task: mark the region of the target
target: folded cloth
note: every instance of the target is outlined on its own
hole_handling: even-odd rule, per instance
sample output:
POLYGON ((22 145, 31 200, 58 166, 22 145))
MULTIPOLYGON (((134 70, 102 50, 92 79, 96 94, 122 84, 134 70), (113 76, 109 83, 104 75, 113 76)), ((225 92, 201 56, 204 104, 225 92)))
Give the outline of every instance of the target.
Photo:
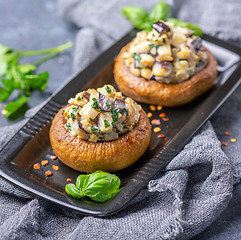
MULTIPOLYGON (((237 90, 215 115, 210 122, 206 123, 186 146, 154 180, 150 181, 148 188, 144 189, 135 199, 131 201, 125 209, 113 216, 105 218, 85 217, 72 211, 55 206, 43 200, 39 200, 17 187, 0 178, 0 188, 1 194, 0 199, 1 239, 28 239, 32 238, 41 239, 137 239, 187 239, 199 233, 212 223, 227 206, 232 196, 233 183, 239 182, 241 170, 240 158, 241 148, 239 141, 223 151, 219 139, 224 142, 228 139, 223 132, 228 129, 236 139, 241 136, 240 122, 241 118, 240 103, 241 97, 237 90)), ((59 11, 62 17, 81 28, 76 39, 74 62, 74 73, 84 68, 115 41, 132 28, 131 24, 121 16, 120 11, 123 6, 130 4, 127 0, 120 1, 116 0, 95 0, 91 1, 83 0, 59 0, 59 11)), ((236 31, 237 24, 241 19, 237 9, 239 0, 224 1, 226 0, 198 1, 185 0, 183 1, 170 1, 173 5, 173 14, 185 20, 199 24, 203 27, 205 32, 238 42, 241 40, 241 33, 236 31), (224 18, 229 20, 229 25, 223 24, 221 29, 220 23, 224 18), (217 6, 214 4, 223 5, 223 9, 209 6, 217 6), (192 14, 190 6, 195 9, 197 14, 192 14)), ((11 128, 1 129, 0 148, 4 145, 19 128, 23 122, 11 128)), ((154 0, 144 1, 133 0, 131 4, 141 6, 149 10, 158 2, 154 0)), ((29 117, 37 111, 39 107, 29 112, 29 117)))

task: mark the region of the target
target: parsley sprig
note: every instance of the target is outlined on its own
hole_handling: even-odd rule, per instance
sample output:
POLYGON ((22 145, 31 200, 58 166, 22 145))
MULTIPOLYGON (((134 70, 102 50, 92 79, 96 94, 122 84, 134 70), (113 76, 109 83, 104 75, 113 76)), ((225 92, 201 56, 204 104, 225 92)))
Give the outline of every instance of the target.
POLYGON ((72 41, 54 48, 32 51, 23 51, 16 49, 0 44, 0 76, 2 84, 0 87, 0 101, 4 102, 10 97, 15 90, 18 90, 19 94, 17 99, 8 103, 2 112, 4 116, 10 118, 19 110, 26 105, 30 98, 32 90, 43 91, 46 89, 49 77, 49 73, 45 72, 38 74, 35 73, 35 71, 39 65, 60 53, 61 52, 73 46, 72 41), (32 56, 35 55, 45 55, 33 64, 23 64, 19 63, 19 60, 25 57, 32 56))

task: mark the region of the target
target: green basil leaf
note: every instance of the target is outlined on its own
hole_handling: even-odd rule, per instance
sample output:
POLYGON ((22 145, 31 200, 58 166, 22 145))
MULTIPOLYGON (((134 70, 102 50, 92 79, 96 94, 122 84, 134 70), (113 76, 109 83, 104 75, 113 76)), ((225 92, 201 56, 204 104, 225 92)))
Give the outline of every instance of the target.
POLYGON ((152 24, 160 20, 165 20, 167 18, 171 11, 171 9, 170 5, 164 2, 160 2, 155 5, 155 6, 152 10, 148 17, 148 19, 152 24))
POLYGON ((174 26, 178 27, 177 26, 189 28, 189 29, 193 30, 195 35, 202 36, 203 34, 203 30, 198 26, 194 24, 188 22, 184 22, 178 19, 174 18, 168 18, 167 20, 168 22, 172 22, 174 25, 174 26))
POLYGON ((68 184, 65 186, 65 189, 66 193, 74 197, 75 198, 83 198, 84 196, 78 188, 72 183, 68 184))
POLYGON ((3 116, 8 117, 9 117, 19 110, 24 104, 28 102, 29 98, 22 95, 20 95, 17 100, 9 103, 5 106, 4 110, 5 110, 8 112, 3 116))
POLYGON ((76 180, 76 187, 81 191, 83 191, 84 190, 86 185, 88 181, 89 175, 87 175, 81 174, 83 175, 79 175, 76 180))
POLYGON ((89 178, 84 190, 86 196, 87 196, 96 201, 103 202, 111 198, 114 193, 116 192, 122 182, 120 180, 116 175, 101 171, 98 171, 94 173, 89 175, 89 178))
POLYGON ((126 18, 130 20, 133 25, 138 29, 142 29, 143 28, 143 24, 147 21, 148 17, 148 14, 145 9, 140 7, 134 6, 127 6, 123 8, 121 12, 126 18))

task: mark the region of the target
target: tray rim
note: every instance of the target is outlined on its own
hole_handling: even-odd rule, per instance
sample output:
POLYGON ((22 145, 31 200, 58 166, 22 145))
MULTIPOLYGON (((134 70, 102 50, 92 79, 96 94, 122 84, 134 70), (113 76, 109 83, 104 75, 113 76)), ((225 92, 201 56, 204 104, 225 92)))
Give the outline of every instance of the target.
MULTIPOLYGON (((87 209, 80 209, 79 207, 57 199, 42 192, 37 189, 31 187, 16 179, 9 175, 1 169, 0 170, 0 175, 9 181, 33 194, 38 197, 42 198, 49 201, 61 206, 67 207, 73 210, 75 210, 83 214, 98 216, 106 216, 114 214, 120 210, 130 201, 135 197, 138 193, 127 201, 120 208, 113 211, 94 211, 87 209)), ((30 118, 28 120, 14 135, 1 149, 0 156, 3 154, 9 144, 15 139, 16 135, 21 134, 21 131, 32 121, 34 117, 52 101, 57 96, 59 92, 63 90, 77 77, 78 77, 86 71, 93 65, 99 62, 104 56, 109 54, 115 46, 122 45, 123 40, 128 36, 136 33, 136 31, 132 30, 115 43, 87 66, 84 70, 69 77, 67 81, 57 90, 46 100, 44 105, 30 118)), ((236 54, 240 57, 239 61, 235 63, 236 67, 227 81, 229 80, 237 69, 241 68, 241 48, 228 42, 213 37, 205 34, 204 37, 205 40, 219 46, 232 52, 236 54)), ((241 82, 237 78, 237 83, 229 93, 229 95, 224 98, 206 118, 198 128, 199 129, 206 121, 226 100, 232 93, 241 82)), ((175 151, 176 147, 172 148, 163 150, 166 151, 166 155, 171 159, 180 151, 175 151)), ((192 134, 187 137, 184 145, 193 135, 197 131, 195 130, 192 134)), ((54 193, 54 191, 43 186, 48 192, 54 193)), ((0 167, 3 165, 2 160, 0 161, 0 167)), ((59 108, 62 106, 57 104, 57 106, 53 106, 59 108)), ((41 128, 47 124, 47 121, 41 128)), ((171 143, 175 137, 169 142, 171 143)), ((104 66, 105 66, 109 63, 105 63, 104 66)), ((27 180, 30 181, 29 177, 27 180)), ((144 184, 143 188, 146 186, 144 184)), ((161 169, 158 170, 161 171, 161 169)))

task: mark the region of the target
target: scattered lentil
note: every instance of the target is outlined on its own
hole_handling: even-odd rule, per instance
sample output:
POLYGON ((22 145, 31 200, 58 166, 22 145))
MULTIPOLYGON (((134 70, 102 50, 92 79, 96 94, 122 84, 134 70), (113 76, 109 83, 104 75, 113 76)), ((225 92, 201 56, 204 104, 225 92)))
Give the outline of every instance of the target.
POLYGON ((152 117, 154 115, 150 112, 147 114, 148 118, 152 117))
POLYGON ((48 160, 42 160, 41 162, 42 166, 44 166, 48 164, 48 160))
POLYGON ((226 131, 225 130, 225 135, 230 136, 231 135, 230 132, 226 131))
POLYGON ((161 123, 159 119, 153 119, 151 122, 151 124, 156 125, 160 125, 161 123))
POLYGON ((52 174, 54 173, 50 171, 46 171, 45 174, 47 177, 50 176, 54 175, 52 174))
POLYGON ((55 171, 59 171, 59 167, 55 165, 52 165, 52 167, 55 171))
POLYGON ((160 117, 162 118, 166 116, 166 114, 164 113, 160 113, 159 116, 160 117))
POLYGON ((2 115, 5 115, 9 112, 7 110, 3 110, 1 111, 2 115))
POLYGON ((55 155, 51 155, 50 159, 51 157, 51 160, 54 160, 58 157, 55 155))
POLYGON ((163 121, 169 121, 169 118, 165 117, 167 118, 162 118, 163 121))
POLYGON ((158 104, 157 109, 158 111, 162 110, 163 107, 159 105, 158 104))
POLYGON ((231 142, 233 143, 237 141, 235 138, 230 139, 231 142))
POLYGON ((222 142, 221 145, 224 146, 228 146, 228 143, 226 142, 222 142))
POLYGON ((161 134, 156 137, 160 138, 164 138, 165 135, 163 134, 161 134))
POLYGON ((71 179, 69 178, 67 178, 67 182, 71 182, 71 179))
POLYGON ((33 168, 37 170, 41 168, 39 167, 42 166, 38 163, 34 164, 33 168))
POLYGON ((152 105, 150 105, 150 110, 155 111, 156 110, 156 106, 152 105))
POLYGON ((161 128, 160 127, 156 127, 152 130, 156 133, 157 133, 161 131, 161 128))

